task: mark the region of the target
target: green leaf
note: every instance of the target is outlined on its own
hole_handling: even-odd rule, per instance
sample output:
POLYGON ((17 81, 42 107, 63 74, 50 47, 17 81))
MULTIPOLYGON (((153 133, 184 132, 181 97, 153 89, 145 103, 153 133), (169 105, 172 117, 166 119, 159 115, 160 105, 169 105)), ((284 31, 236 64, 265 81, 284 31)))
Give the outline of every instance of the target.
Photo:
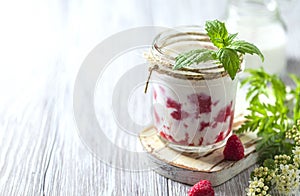
POLYGON ((240 68, 240 63, 241 63, 239 55, 248 53, 251 54, 256 54, 261 57, 262 61, 264 59, 263 55, 257 47, 250 43, 243 41, 235 41, 238 34, 237 33, 233 34, 229 34, 224 23, 217 20, 207 21, 205 25, 205 29, 211 41, 219 50, 217 51, 213 50, 203 49, 193 50, 180 55, 174 60, 176 60, 175 64, 173 68, 174 70, 189 66, 196 63, 204 62, 210 60, 218 60, 223 66, 225 70, 233 80, 237 73, 240 68))
POLYGON ((226 41, 227 43, 227 45, 229 45, 233 42, 236 37, 237 37, 238 33, 234 33, 236 34, 229 34, 229 35, 226 41))
POLYGON ((240 60, 238 55, 236 51, 232 49, 228 48, 222 48, 217 52, 217 56, 220 62, 223 64, 224 68, 228 73, 232 80, 235 78, 236 74, 240 67, 240 60))
POLYGON ((231 43, 229 47, 232 49, 233 49, 243 54, 247 54, 245 53, 252 54, 250 55, 256 54, 260 57, 262 61, 264 61, 264 57, 261 51, 254 45, 248 42, 240 40, 236 41, 235 41, 231 43))
MULTIPOLYGON (((238 132, 252 131, 252 132, 256 131, 261 140, 256 145, 260 160, 263 160, 267 158, 272 158, 276 154, 290 154, 292 150, 293 145, 290 141, 285 139, 285 133, 291 125, 289 123, 293 121, 288 115, 289 111, 286 100, 287 91, 285 85, 279 76, 268 74, 262 69, 251 70, 247 70, 251 75, 241 83, 244 85, 249 84, 250 86, 247 93, 247 98, 250 100, 250 104, 248 108, 249 114, 245 117, 246 119, 245 123, 239 128, 238 132), (269 103, 265 103, 260 100, 260 95, 269 95, 274 96, 275 102, 269 103)), ((292 76, 297 88, 292 89, 291 93, 300 97, 300 79, 294 76, 292 76), (299 87, 299 91, 295 90, 299 87)), ((299 113, 299 109, 295 104, 294 111, 295 113, 295 108, 299 113)))
POLYGON ((290 155, 292 152, 293 145, 287 141, 286 141, 283 133, 275 134, 265 133, 262 137, 262 139, 257 143, 256 148, 259 154, 259 161, 262 162, 267 159, 271 159, 274 158, 275 155, 281 154, 285 154, 290 155))
POLYGON ((227 39, 228 41, 228 33, 224 23, 217 20, 213 20, 215 21, 207 21, 205 25, 205 30, 207 31, 207 35, 209 36, 211 41, 216 47, 221 48, 225 47, 227 46, 225 42, 227 39))
POLYGON ((300 78, 293 74, 291 74, 290 77, 292 79, 296 86, 292 92, 293 96, 295 100, 295 102, 293 112, 294 113, 293 117, 294 121, 295 122, 300 119, 300 78))
POLYGON ((180 54, 180 55, 175 58, 175 65, 173 68, 174 70, 189 66, 193 64, 197 64, 211 60, 215 60, 216 58, 215 51, 210 50, 206 49, 195 49, 197 50, 192 50, 188 52, 180 54))
POLYGON ((265 160, 264 159, 263 165, 264 167, 268 167, 268 168, 273 170, 274 168, 275 170, 276 165, 274 160, 270 158, 265 160))
POLYGON ((276 102, 282 106, 283 108, 284 102, 286 99, 286 86, 283 82, 279 77, 278 75, 272 75, 270 79, 270 81, 272 85, 273 93, 276 99, 276 102))

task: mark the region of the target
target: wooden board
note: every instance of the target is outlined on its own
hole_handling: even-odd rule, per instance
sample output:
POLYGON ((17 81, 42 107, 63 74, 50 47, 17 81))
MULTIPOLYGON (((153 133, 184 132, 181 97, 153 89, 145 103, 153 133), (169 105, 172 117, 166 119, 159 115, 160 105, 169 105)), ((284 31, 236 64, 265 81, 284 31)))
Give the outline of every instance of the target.
MULTIPOLYGON (((188 153, 181 153, 171 149, 162 141, 156 133, 156 130, 152 127, 143 130, 140 134, 140 139, 143 146, 149 154, 149 158, 157 167, 153 169, 158 173, 166 177, 176 181, 191 185, 196 184, 199 180, 204 179, 210 180, 213 186, 220 185, 238 174, 247 168, 256 163, 258 155, 255 151, 255 143, 257 139, 256 135, 253 133, 239 135, 240 138, 245 148, 245 156, 242 160, 236 161, 225 161, 223 155, 223 147, 216 150, 207 155, 200 157, 196 154, 188 153)), ((234 126, 238 126, 237 122, 234 126)))

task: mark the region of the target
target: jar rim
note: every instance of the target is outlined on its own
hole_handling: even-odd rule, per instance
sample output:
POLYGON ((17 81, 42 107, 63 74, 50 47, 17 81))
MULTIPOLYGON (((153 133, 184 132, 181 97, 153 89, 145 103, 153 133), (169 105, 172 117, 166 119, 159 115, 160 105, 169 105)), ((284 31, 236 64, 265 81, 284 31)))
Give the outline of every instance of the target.
POLYGON ((213 50, 217 50, 217 48, 213 45, 208 36, 204 31, 203 27, 194 25, 192 26, 180 26, 169 29, 160 33, 154 38, 150 52, 148 54, 147 58, 153 70, 161 74, 166 74, 176 78, 192 80, 202 80, 213 79, 229 76, 222 65, 216 61, 209 61, 205 63, 200 63, 189 67, 185 67, 174 71, 173 67, 175 63, 175 57, 182 52, 186 52, 192 49, 196 49, 205 48, 213 50))

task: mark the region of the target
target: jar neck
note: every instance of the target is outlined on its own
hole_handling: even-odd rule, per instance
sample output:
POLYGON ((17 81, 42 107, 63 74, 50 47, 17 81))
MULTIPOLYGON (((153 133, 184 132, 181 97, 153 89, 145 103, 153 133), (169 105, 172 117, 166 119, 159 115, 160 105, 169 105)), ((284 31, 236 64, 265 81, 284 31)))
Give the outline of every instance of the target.
POLYGON ((229 77, 223 66, 218 62, 214 60, 196 64, 196 63, 189 66, 174 70, 173 67, 175 63, 175 59, 177 55, 195 49, 199 49, 203 48, 213 50, 217 49, 211 42, 207 34, 203 33, 203 28, 196 26, 184 26, 182 27, 177 27, 161 33, 157 35, 154 41, 151 49, 149 53, 146 57, 150 65, 150 70, 156 71, 157 73, 169 75, 170 76, 176 78, 188 80, 210 80, 219 78, 224 77, 229 77))
POLYGON ((227 18, 230 22, 230 20, 234 20, 242 25, 263 25, 274 22, 278 21, 279 15, 278 8, 277 4, 275 0, 229 0, 228 8, 227 13, 227 18))

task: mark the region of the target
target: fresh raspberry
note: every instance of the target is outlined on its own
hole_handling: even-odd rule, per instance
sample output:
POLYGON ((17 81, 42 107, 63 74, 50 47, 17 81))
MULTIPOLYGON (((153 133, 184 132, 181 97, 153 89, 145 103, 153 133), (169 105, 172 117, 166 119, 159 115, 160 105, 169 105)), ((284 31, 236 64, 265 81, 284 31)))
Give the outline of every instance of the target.
POLYGON ((238 136, 234 134, 229 138, 227 142, 224 150, 223 153, 225 160, 233 161, 237 161, 243 158, 244 158, 244 149, 243 145, 241 141, 238 137, 238 136))
POLYGON ((190 188, 188 192, 188 196, 215 196, 214 191, 211 185, 211 182, 207 180, 200 180, 199 182, 194 185, 194 186, 190 188))

